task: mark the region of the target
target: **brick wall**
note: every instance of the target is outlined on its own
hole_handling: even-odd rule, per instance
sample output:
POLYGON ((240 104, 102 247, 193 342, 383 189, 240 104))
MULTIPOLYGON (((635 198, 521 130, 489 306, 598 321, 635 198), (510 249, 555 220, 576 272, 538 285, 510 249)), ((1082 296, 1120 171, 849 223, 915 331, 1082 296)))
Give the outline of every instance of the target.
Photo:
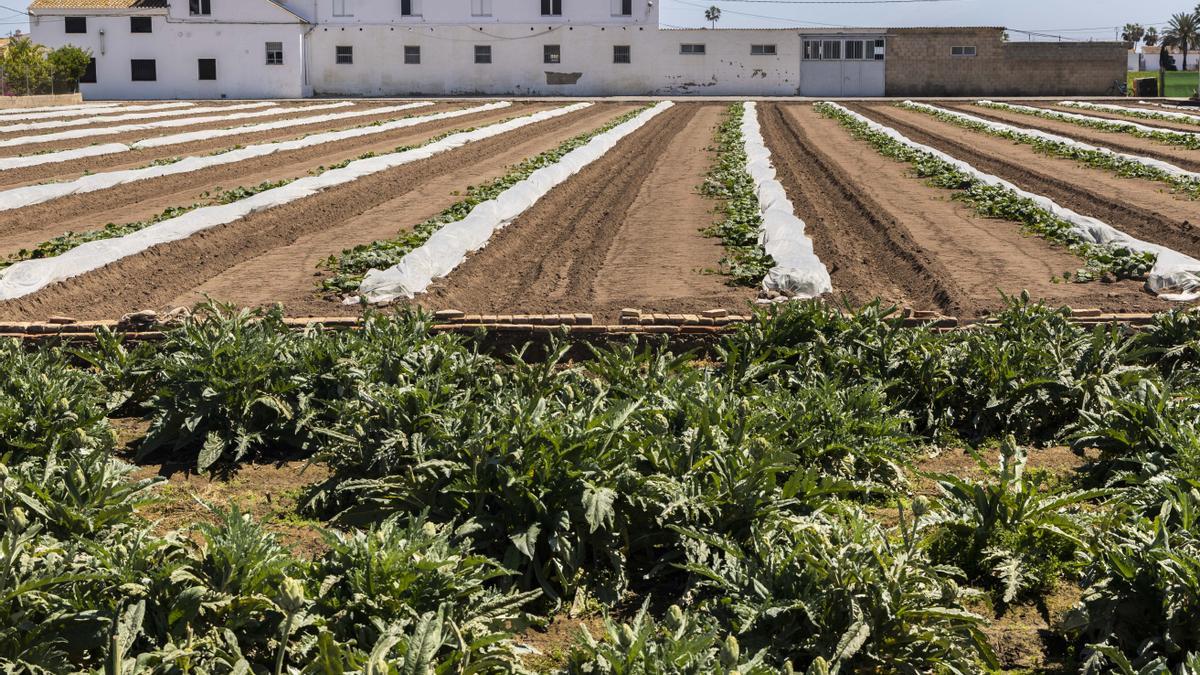
POLYGON ((1116 42, 1071 43, 1047 42, 1006 42, 1001 28, 918 28, 888 30, 886 90, 888 96, 1036 96, 1103 95, 1115 81, 1124 81, 1126 70, 1126 46, 1116 42), (976 47, 976 56, 952 56, 952 48, 957 46, 976 47))

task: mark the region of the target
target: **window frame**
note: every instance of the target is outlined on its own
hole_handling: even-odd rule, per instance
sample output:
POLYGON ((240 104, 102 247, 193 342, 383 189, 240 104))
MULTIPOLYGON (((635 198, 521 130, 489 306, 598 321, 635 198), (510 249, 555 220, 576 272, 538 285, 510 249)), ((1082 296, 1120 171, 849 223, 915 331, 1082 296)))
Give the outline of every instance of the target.
POLYGON ((494 53, 491 45, 474 45, 474 64, 479 65, 492 65, 494 61, 494 53))
POLYGON ((698 56, 702 56, 706 55, 706 43, 681 43, 679 51, 680 55, 698 56))
POLYGON ((752 44, 750 52, 751 56, 778 56, 777 44, 752 44))
POLYGON ((354 50, 352 45, 335 45, 335 65, 354 65, 354 50))
POLYGON ((951 47, 951 57, 976 57, 978 54, 977 46, 973 45, 960 45, 951 47))
POLYGON ((189 0, 189 16, 211 16, 211 0, 189 0))
POLYGON ((265 65, 272 66, 281 66, 285 65, 283 42, 279 41, 267 41, 265 45, 266 58, 265 65), (272 45, 278 45, 278 48, 272 50, 272 45), (273 59, 275 56, 277 60, 273 59))
POLYGON ((130 59, 131 73, 131 82, 157 82, 157 72, 156 59, 130 59), (150 77, 138 77, 138 69, 139 65, 144 68, 148 65, 150 69, 150 77))
POLYGON ((493 0, 472 0, 472 5, 471 9, 473 17, 492 17, 494 10, 494 4, 493 0))
POLYGON ((95 57, 91 57, 83 75, 79 79, 79 84, 93 84, 97 83, 97 60, 95 57))
POLYGON ((403 62, 406 65, 421 65, 422 53, 421 45, 404 45, 403 62))
POLYGON ((422 8, 419 0, 401 0, 401 17, 414 18, 418 18, 422 16, 422 8))
POLYGON ((67 34, 87 34, 87 17, 75 16, 64 17, 64 32, 67 34))
POLYGON ((866 45, 867 41, 864 39, 848 39, 843 41, 842 56, 843 60, 852 60, 857 61, 866 60, 866 45))
POLYGON ((561 45, 557 44, 548 44, 543 46, 543 64, 550 65, 561 65, 562 60, 561 49, 561 45))
POLYGON ((198 81, 217 81, 217 58, 197 58, 198 77, 198 81), (206 77, 206 63, 211 63, 211 77, 206 77))
POLYGON ((541 16, 546 17, 561 17, 563 14, 562 0, 541 0, 541 16))
POLYGON ((130 16, 130 34, 153 34, 153 26, 152 17, 148 16, 130 16))
POLYGON ((613 63, 616 65, 628 65, 632 63, 632 52, 631 45, 613 45, 613 63), (622 60, 622 52, 623 54, 623 60, 622 60))

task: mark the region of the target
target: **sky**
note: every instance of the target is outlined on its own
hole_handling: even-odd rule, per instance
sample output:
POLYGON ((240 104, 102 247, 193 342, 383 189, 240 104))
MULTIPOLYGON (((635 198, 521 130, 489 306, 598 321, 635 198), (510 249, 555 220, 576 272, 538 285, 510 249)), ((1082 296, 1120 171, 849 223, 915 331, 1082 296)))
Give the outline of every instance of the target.
MULTIPOLYGON (((1075 39, 1114 39, 1114 29, 1130 22, 1162 28, 1173 13, 1193 10, 1195 0, 1152 0, 1140 2, 1125 0, 937 0, 929 1, 895 0, 860 2, 854 0, 652 0, 659 3, 662 24, 674 27, 697 27, 706 25, 703 16, 705 8, 715 4, 723 10, 720 27, 761 28, 822 25, 888 27, 892 26, 995 25, 1075 39)), ((28 31, 23 14, 30 0, 0 0, 0 35, 17 29, 28 31)), ((1013 34, 1012 39, 1023 39, 1021 34, 1013 34)), ((499 0, 509 2, 530 0, 499 0)))

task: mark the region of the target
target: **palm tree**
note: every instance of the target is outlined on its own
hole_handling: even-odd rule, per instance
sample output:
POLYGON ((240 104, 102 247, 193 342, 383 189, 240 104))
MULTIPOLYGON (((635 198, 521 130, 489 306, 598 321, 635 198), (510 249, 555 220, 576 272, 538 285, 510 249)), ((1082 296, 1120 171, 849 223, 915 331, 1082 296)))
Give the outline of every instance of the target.
POLYGON ((721 9, 715 5, 709 7, 705 12, 705 19, 711 22, 713 28, 715 29, 716 23, 721 19, 721 9))
POLYGON ((1195 13, 1180 13, 1173 16, 1170 21, 1167 29, 1162 36, 1162 42, 1164 46, 1177 47, 1181 50, 1183 57, 1180 70, 1187 70, 1187 57, 1189 50, 1200 45, 1200 17, 1195 13))
POLYGON ((1154 27, 1149 27, 1146 32, 1144 39, 1144 44, 1148 47, 1153 47, 1157 45, 1159 40, 1159 36, 1158 29, 1154 27))
POLYGON ((1143 39, 1146 33, 1145 28, 1139 24, 1130 23, 1125 25, 1122 32, 1121 39, 1134 47, 1143 39))

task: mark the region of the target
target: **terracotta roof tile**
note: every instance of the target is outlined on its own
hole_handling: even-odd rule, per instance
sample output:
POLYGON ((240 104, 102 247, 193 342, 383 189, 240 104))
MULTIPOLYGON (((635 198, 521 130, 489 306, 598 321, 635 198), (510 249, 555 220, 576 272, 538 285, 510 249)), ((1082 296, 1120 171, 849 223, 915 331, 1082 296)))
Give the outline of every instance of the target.
POLYGON ((168 8, 168 0, 33 0, 29 7, 30 10, 45 9, 129 9, 152 8, 168 8))

